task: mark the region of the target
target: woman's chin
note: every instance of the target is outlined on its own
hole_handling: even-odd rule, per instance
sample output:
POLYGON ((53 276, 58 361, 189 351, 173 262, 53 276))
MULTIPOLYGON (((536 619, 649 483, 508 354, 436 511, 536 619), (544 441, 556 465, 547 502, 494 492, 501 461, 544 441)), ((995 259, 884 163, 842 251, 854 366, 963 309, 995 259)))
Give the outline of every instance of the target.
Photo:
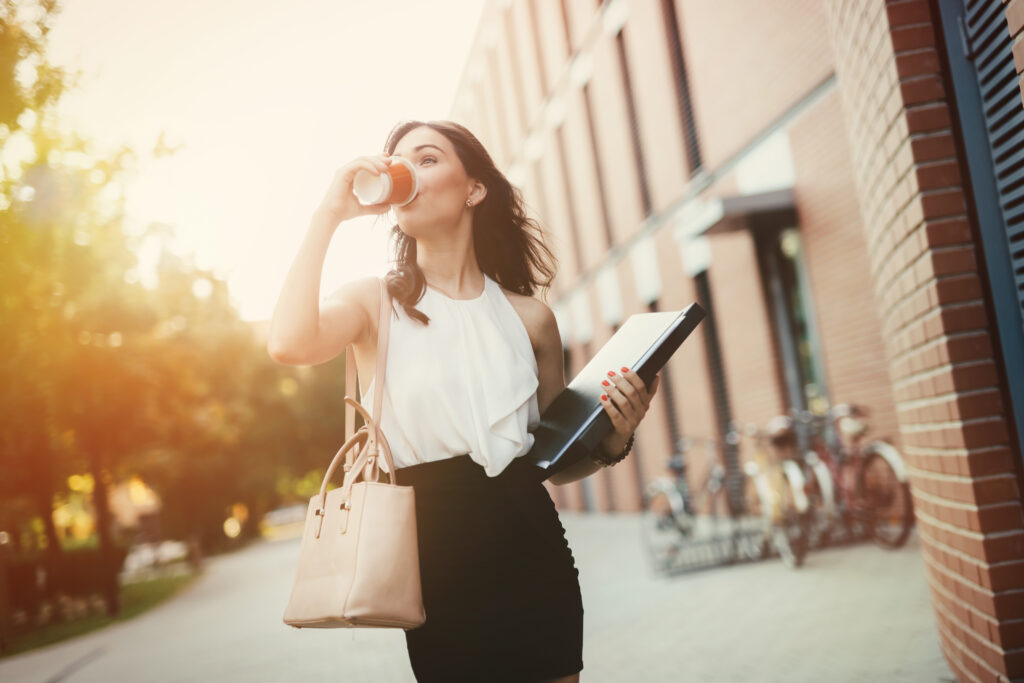
POLYGON ((430 232, 427 224, 407 214, 397 214, 397 222, 403 233, 412 238, 418 238, 430 232))
POLYGON ((395 207, 395 217, 402 232, 411 237, 416 238, 435 236, 446 232, 445 226, 456 224, 456 219, 445 216, 439 216, 435 213, 416 209, 409 210, 405 207, 395 207))
MULTIPOLYGON (((436 217, 430 215, 427 211, 419 210, 414 206, 410 210, 409 205, 402 207, 395 207, 395 216, 403 231, 415 237, 425 233, 431 232, 431 226, 435 225, 437 221, 436 217)), ((415 205, 415 200, 409 204, 415 205)))

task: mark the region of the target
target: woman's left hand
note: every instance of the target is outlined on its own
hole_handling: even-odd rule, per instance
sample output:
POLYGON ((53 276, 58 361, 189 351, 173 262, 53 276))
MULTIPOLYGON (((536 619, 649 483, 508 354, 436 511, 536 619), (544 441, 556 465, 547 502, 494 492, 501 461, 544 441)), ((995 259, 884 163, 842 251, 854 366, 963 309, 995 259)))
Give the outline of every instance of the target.
POLYGON ((649 389, 641 378, 625 366, 618 371, 609 371, 607 380, 602 381, 602 403, 612 422, 614 430, 603 438, 600 445, 609 455, 616 455, 621 452, 627 441, 647 412, 652 398, 656 392, 660 382, 660 373, 656 374, 649 389))

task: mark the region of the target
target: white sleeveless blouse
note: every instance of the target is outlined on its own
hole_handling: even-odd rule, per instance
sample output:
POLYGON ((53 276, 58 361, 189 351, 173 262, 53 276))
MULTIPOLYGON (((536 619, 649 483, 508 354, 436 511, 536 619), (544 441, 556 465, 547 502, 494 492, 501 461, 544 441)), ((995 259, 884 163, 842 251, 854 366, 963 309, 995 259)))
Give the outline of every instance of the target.
MULTIPOLYGON (((411 319, 397 303, 391 320, 380 422, 398 468, 467 454, 494 478, 515 458, 525 454, 532 446, 535 438, 529 431, 539 423, 537 362, 527 330, 499 284, 484 273, 484 291, 474 299, 453 299, 428 285, 416 308, 431 318, 428 326, 411 319)), ((359 402, 372 415, 374 388, 373 379, 359 402)))

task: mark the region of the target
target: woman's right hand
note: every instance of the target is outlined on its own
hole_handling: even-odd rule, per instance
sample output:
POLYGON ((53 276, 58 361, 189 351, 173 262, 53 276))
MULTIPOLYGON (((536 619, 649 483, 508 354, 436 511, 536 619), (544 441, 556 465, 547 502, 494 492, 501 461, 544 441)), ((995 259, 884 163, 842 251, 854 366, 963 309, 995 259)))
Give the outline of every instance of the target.
POLYGON ((387 202, 368 206, 361 204, 353 192, 353 184, 356 173, 362 169, 378 175, 384 172, 391 163, 391 157, 386 154, 358 157, 337 170, 329 188, 317 211, 331 222, 333 227, 346 220, 360 216, 386 213, 392 206, 387 202))

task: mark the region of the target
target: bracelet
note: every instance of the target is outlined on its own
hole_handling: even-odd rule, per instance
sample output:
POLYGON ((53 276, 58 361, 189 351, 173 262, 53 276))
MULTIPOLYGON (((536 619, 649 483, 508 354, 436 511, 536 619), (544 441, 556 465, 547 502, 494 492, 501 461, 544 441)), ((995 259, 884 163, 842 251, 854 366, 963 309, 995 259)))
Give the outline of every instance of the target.
POLYGON ((589 456, 597 463, 602 467, 608 467, 614 465, 623 460, 630 451, 633 445, 635 436, 635 432, 631 434, 620 453, 614 456, 610 456, 603 452, 600 446, 589 456))

